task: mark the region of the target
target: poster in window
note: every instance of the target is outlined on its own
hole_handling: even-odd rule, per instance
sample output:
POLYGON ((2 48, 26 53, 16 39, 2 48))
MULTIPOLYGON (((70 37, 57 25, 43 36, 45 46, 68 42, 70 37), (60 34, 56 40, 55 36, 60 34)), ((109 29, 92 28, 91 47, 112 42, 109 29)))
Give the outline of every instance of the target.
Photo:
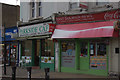
POLYGON ((61 60, 61 66, 64 67, 70 67, 74 68, 75 66, 75 46, 73 42, 66 42, 65 46, 63 45, 62 44, 63 48, 62 46, 61 60))

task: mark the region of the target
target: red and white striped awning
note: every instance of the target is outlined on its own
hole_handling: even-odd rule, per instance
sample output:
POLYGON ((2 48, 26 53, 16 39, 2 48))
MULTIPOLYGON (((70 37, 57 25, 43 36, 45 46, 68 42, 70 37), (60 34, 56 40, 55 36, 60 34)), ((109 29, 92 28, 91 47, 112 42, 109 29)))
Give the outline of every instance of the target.
POLYGON ((106 21, 104 22, 100 22, 88 23, 74 24, 61 25, 57 25, 52 36, 52 38, 90 38, 105 37, 118 37, 119 35, 118 36, 118 31, 116 31, 115 32, 114 27, 113 25, 114 21, 106 21))

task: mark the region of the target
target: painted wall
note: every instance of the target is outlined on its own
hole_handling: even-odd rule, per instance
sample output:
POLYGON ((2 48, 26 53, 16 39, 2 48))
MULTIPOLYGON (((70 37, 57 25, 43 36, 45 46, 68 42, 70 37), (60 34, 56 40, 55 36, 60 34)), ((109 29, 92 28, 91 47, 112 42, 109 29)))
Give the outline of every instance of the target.
POLYGON ((6 4, 2 4, 2 24, 5 24, 6 29, 7 28, 12 27, 17 25, 17 21, 19 21, 19 17, 20 7, 19 6, 15 6, 6 4))
MULTIPOLYGON (((41 4, 42 8, 41 6, 42 10, 42 12, 41 17, 45 17, 44 18, 48 17, 52 15, 52 13, 61 12, 66 12, 68 9, 68 3, 66 2, 67 3, 63 2, 58 2, 60 3, 54 2, 42 2, 41 4)), ((31 6, 30 2, 21 2, 20 5, 21 6, 20 9, 20 20, 24 22, 26 22, 31 19, 34 19, 32 18, 31 17, 31 6)), ((36 9, 35 12, 35 18, 40 18, 36 15, 38 15, 38 9, 36 9)), ((37 3, 35 3, 35 7, 37 8, 37 5, 36 7, 37 3)))
MULTIPOLYGON (((42 12, 41 17, 45 17, 44 18, 48 17, 52 15, 52 13, 63 12, 65 12, 67 14, 76 14, 87 13, 85 12, 87 11, 82 11, 81 13, 79 9, 71 10, 69 10, 69 2, 57 2, 59 3, 55 2, 42 2, 41 4, 42 12)), ((31 18, 31 9, 30 4, 31 6, 30 2, 21 2, 20 5, 21 5, 20 10, 20 20, 22 21, 23 19, 23 22, 27 22, 29 20, 34 18, 31 18)), ((87 12, 95 12, 109 10, 118 8, 118 3, 116 2, 110 2, 108 3, 114 7, 112 8, 107 8, 103 5, 104 6, 97 6, 95 1, 97 0, 91 0, 90 4, 89 2, 88 5, 88 11, 87 12)), ((36 15, 38 15, 38 9, 36 9, 35 12, 35 18, 40 18, 36 15)), ((38 8, 36 5, 35 3, 35 7, 38 8)))
POLYGON ((90 4, 89 2, 89 7, 88 11, 91 12, 96 12, 108 10, 114 9, 118 9, 118 2, 114 2, 111 0, 108 1, 112 1, 108 3, 114 7, 112 8, 106 8, 105 5, 98 5, 100 6, 96 5, 96 1, 95 3, 96 0, 91 0, 90 4))
POLYGON ((49 17, 49 16, 53 14, 51 13, 62 12, 66 12, 68 9, 68 3, 66 2, 58 2, 60 3, 54 2, 45 2, 44 4, 43 2, 42 11, 43 11, 42 14, 43 17, 49 17), (51 9, 50 10, 50 8, 51 8, 51 9))
POLYGON ((116 48, 120 47, 119 44, 119 42, 118 38, 113 38, 111 39, 110 40, 109 53, 109 72, 113 72, 117 73, 118 71, 118 54, 115 53, 115 48, 116 48))
POLYGON ((20 2, 20 21, 27 22, 30 18, 30 3, 26 2, 20 2))

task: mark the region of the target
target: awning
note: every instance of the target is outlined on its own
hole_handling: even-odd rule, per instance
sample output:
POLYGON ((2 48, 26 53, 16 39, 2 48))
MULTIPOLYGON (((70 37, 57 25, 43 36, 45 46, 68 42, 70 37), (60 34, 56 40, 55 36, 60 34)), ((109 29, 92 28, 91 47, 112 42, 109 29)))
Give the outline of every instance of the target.
POLYGON ((118 37, 118 31, 114 30, 113 23, 114 25, 114 21, 103 21, 105 22, 100 22, 88 23, 74 24, 61 25, 57 25, 52 36, 52 38, 90 38, 105 37, 118 37))

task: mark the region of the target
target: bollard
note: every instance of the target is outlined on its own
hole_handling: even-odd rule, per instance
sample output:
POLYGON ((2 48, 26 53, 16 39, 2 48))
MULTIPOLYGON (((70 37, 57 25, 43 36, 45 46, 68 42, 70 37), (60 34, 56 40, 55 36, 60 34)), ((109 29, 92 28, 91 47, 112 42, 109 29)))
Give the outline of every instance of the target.
POLYGON ((16 80, 16 67, 14 65, 12 68, 12 80, 16 80))
POLYGON ((31 67, 27 67, 28 75, 28 80, 31 80, 31 70, 32 68, 31 67))
POLYGON ((45 70, 45 80, 49 80, 49 68, 48 68, 43 69, 45 70))

